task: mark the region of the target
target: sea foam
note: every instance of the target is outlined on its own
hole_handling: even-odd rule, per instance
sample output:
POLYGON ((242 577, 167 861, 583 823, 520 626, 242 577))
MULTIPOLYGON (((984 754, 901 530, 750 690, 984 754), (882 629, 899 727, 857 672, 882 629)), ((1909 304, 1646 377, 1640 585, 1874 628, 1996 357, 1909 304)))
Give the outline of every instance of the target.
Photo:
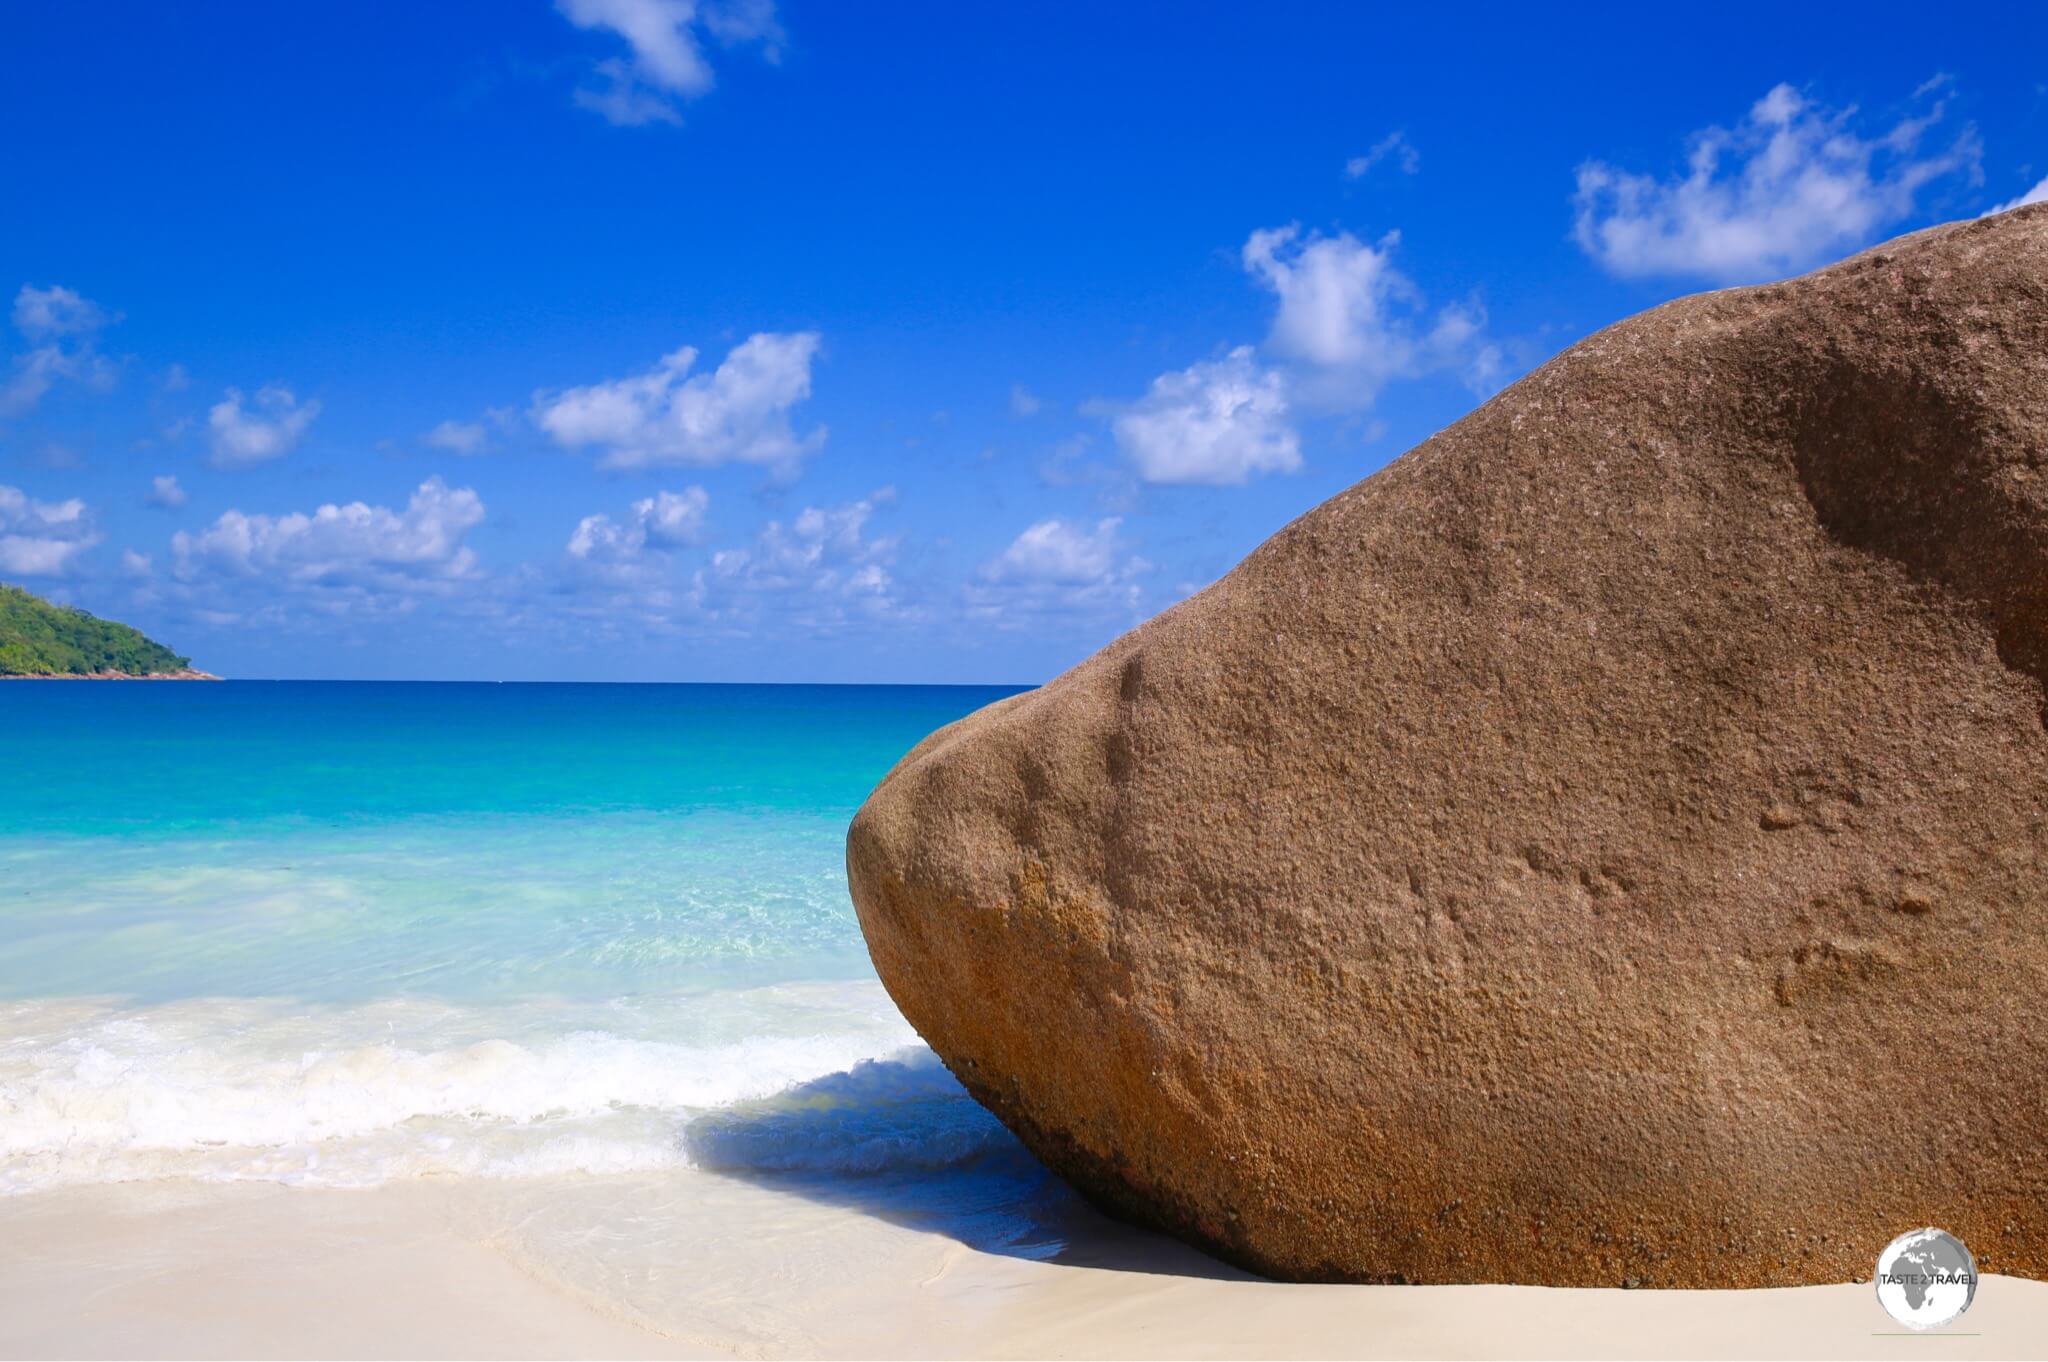
POLYGON ((468 1007, 410 1002, 308 1010, 269 1000, 200 1000, 141 1009, 76 1003, 21 1003, 0 1010, 0 1192, 170 1176, 348 1187, 429 1174, 512 1177, 645 1171, 694 1163, 726 1170, 867 1172, 968 1161, 1008 1145, 1003 1129, 965 1094, 870 984, 741 990, 655 1005, 468 1007))

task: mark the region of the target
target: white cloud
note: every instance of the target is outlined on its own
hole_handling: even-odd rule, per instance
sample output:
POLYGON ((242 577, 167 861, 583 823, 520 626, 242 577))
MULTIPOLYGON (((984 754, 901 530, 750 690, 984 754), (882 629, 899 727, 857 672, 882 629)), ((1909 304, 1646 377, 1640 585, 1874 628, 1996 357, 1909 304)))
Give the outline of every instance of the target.
POLYGON ((1727 284, 1780 277, 1834 258, 1910 215, 1924 186, 1954 174, 1978 179, 1978 143, 1967 125, 1943 150, 1922 154, 1927 131, 1944 116, 1940 103, 1872 138, 1850 131, 1855 108, 1836 110, 1814 103, 1788 84, 1779 84, 1758 100, 1735 128, 1709 127, 1694 136, 1684 175, 1661 180, 1591 160, 1578 169, 1573 237, 1600 265, 1621 276, 1687 275, 1727 284))
POLYGON ((1290 424, 1286 381, 1279 372, 1258 365, 1249 346, 1240 346, 1221 358, 1160 375, 1143 398, 1116 409, 1111 424, 1118 445, 1133 462, 1140 478, 1151 483, 1227 485, 1244 483, 1253 473, 1290 472, 1300 467, 1299 438, 1290 424))
POLYGON ((1018 535, 1004 552, 985 566, 983 575, 992 580, 1049 582, 1065 584, 1092 583, 1111 573, 1117 554, 1116 531, 1121 519, 1113 517, 1099 520, 1092 530, 1057 518, 1036 522, 1018 535))
POLYGON ((1488 338, 1486 312, 1475 298, 1429 311, 1420 289, 1392 263, 1399 234, 1390 232, 1371 245, 1345 231, 1332 236, 1305 232, 1297 224, 1252 231, 1240 255, 1246 272, 1275 295, 1277 306, 1263 351, 1278 363, 1262 363, 1251 346, 1239 346, 1221 358, 1160 375, 1143 398, 1127 404, 1092 403, 1088 409, 1109 416, 1116 441, 1144 482, 1220 485, 1241 484, 1254 474, 1293 471, 1301 465, 1300 440, 1292 420, 1296 409, 1344 410, 1368 407, 1388 381, 1450 370, 1481 392, 1496 386, 1505 364, 1501 346, 1488 338))
POLYGON ((550 393, 536 393, 531 412, 534 422, 563 447, 602 446, 606 467, 639 467, 661 464, 715 465, 730 462, 765 464, 785 473, 823 444, 827 432, 820 426, 799 437, 791 427, 790 410, 810 395, 810 369, 820 341, 817 333, 757 333, 731 351, 713 373, 690 374, 699 353, 689 346, 670 353, 646 374, 550 393))
POLYGON ((61 502, 44 502, 29 497, 18 488, 0 484, 0 571, 14 575, 59 577, 69 573, 77 556, 101 539, 87 505, 75 497, 61 502))
POLYGON ((1346 178, 1360 179, 1376 165, 1391 158, 1404 174, 1413 175, 1420 170, 1420 153, 1401 131, 1395 131, 1382 138, 1363 155, 1352 157, 1345 163, 1346 178))
POLYGON ((681 125, 681 115, 673 100, 640 84, 635 77, 633 64, 623 60, 613 59, 597 63, 594 69, 603 81, 596 87, 584 86, 575 92, 574 101, 580 107, 600 115, 616 126, 642 126, 654 123, 681 125))
POLYGON ((276 384, 261 388, 247 406, 240 390, 228 387, 223 400, 210 408, 208 419, 213 464, 220 467, 245 466, 283 456, 295 447, 322 407, 316 399, 300 403, 289 389, 276 384))
POLYGON ((713 615, 744 617, 767 609, 783 616, 795 627, 829 631, 853 618, 906 617, 892 569, 900 543, 895 536, 870 536, 867 526, 878 509, 895 501, 895 489, 885 487, 860 500, 835 506, 806 507, 790 520, 771 520, 758 532, 751 547, 716 551, 695 580, 696 596, 713 615))
POLYGON ((58 378, 65 375, 62 350, 53 347, 38 347, 13 359, 14 373, 5 385, 0 385, 0 416, 18 415, 32 409, 58 378))
POLYGON ((1032 616, 1123 608, 1137 614, 1143 605, 1143 591, 1137 579, 1152 568, 1150 562, 1127 552, 1117 533, 1121 520, 1111 516, 1086 525, 1055 518, 1036 522, 1020 533, 1001 553, 984 564, 964 595, 970 616, 1002 623, 1019 623, 1032 616))
POLYGON ((17 292, 11 310, 11 322, 32 348, 12 358, 13 375, 0 385, 0 416, 18 415, 31 410, 58 380, 74 381, 103 392, 115 385, 117 368, 96 350, 97 332, 113 319, 98 305, 62 285, 40 288, 25 283, 17 292))
POLYGON ((1396 306, 1414 301, 1418 290, 1390 262, 1398 234, 1389 233, 1375 248, 1346 233, 1333 237, 1302 236, 1299 226, 1254 230, 1242 250, 1243 267, 1277 295, 1279 302, 1268 343, 1277 353, 1321 366, 1357 369, 1382 379, 1408 367, 1410 340, 1391 320, 1396 306))
POLYGON ((846 581, 845 567, 866 567, 885 562, 894 554, 895 540, 867 538, 864 530, 876 507, 894 500, 894 490, 884 489, 866 498, 834 507, 806 507, 790 521, 771 520, 761 529, 752 550, 725 550, 713 555, 713 567, 723 577, 745 576, 758 585, 776 588, 793 585, 832 587, 846 581))
POLYGON ((140 578, 149 577, 153 569, 151 556, 130 549, 123 549, 121 561, 123 573, 129 577, 140 578))
POLYGON ((1344 232, 1334 236, 1304 235, 1297 225, 1253 231, 1242 250, 1243 267, 1277 296, 1278 306, 1266 345, 1275 353, 1309 367, 1298 387, 1305 399, 1338 407, 1369 405, 1388 381, 1441 369, 1459 370, 1471 386, 1485 388, 1496 378, 1501 364, 1500 350, 1485 338, 1485 311, 1475 302, 1446 306, 1432 318, 1424 314, 1421 291, 1392 263, 1399 234, 1390 232, 1374 245, 1344 232))
POLYGON ((366 598, 430 592, 477 573, 475 553, 462 542, 466 533, 484 520, 484 505, 473 489, 449 487, 437 476, 421 484, 401 511, 359 502, 322 505, 312 512, 276 516, 229 510, 197 535, 181 531, 172 537, 173 573, 184 581, 254 579, 277 590, 330 591, 366 598))
POLYGON ((16 329, 32 342, 67 336, 92 334, 105 325, 108 319, 102 308, 72 290, 59 285, 43 289, 24 284, 16 295, 12 310, 12 319, 16 329))
POLYGON ((1985 216, 2037 203, 2048 202, 2048 178, 2044 178, 2020 196, 1986 211, 1985 216))
POLYGON ((0 570, 10 574, 26 576, 62 576, 68 573, 73 558, 88 545, 77 542, 8 534, 0 536, 0 570))
POLYGON ((710 498, 700 487, 638 499, 625 516, 591 515, 578 522, 553 575, 528 573, 527 584, 546 588, 533 596, 534 608, 574 619, 585 637, 625 638, 622 629, 668 632, 686 628, 705 635, 744 638, 832 633, 856 623, 909 622, 922 616, 903 602, 893 568, 900 543, 895 536, 872 534, 873 517, 896 498, 887 486, 848 504, 805 507, 792 517, 770 519, 745 543, 701 554, 692 551, 703 539, 710 498))
POLYGON ((627 516, 620 522, 603 513, 582 517, 565 546, 571 557, 599 563, 617 563, 638 560, 647 549, 665 550, 694 544, 701 535, 710 499, 703 487, 691 486, 679 493, 662 491, 633 503, 627 516))
POLYGON ((681 122, 678 100, 700 97, 711 89, 716 79, 703 48, 703 36, 730 47, 759 42, 770 62, 776 60, 781 33, 771 0, 739 0, 725 4, 696 0, 557 0, 557 9, 579 29, 608 31, 626 41, 630 55, 597 63, 598 85, 578 89, 575 102, 620 126, 681 122))
POLYGON ((1038 413, 1042 407, 1042 401, 1022 384, 1018 383, 1012 385, 1009 397, 1009 409, 1012 415, 1019 418, 1027 418, 1038 413))
POLYGON ((187 504, 188 496, 175 475, 157 475, 152 480, 152 489, 148 499, 150 505, 171 510, 187 504))
POLYGON ((471 456, 481 452, 486 444, 487 436, 483 423, 458 421, 450 419, 439 423, 420 438, 428 445, 461 456, 471 456))

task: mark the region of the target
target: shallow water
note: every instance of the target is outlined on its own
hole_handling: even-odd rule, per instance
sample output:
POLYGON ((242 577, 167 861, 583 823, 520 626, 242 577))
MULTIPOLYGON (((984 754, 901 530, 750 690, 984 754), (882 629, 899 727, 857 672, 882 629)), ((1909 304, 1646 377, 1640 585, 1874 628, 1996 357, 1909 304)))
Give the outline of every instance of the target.
POLYGON ((0 1194, 167 1177, 353 1187, 431 1175, 489 1179, 652 1176, 683 1206, 715 1176, 755 1177, 817 1200, 898 1205, 982 1246, 1047 1252, 1046 1178, 919 1044, 874 979, 845 890, 844 826, 871 785, 923 734, 1011 691, 971 688, 226 683, 202 685, 19 683, 0 689, 0 1194), (931 1204, 929 1171, 950 1169, 943 1204, 931 1204))

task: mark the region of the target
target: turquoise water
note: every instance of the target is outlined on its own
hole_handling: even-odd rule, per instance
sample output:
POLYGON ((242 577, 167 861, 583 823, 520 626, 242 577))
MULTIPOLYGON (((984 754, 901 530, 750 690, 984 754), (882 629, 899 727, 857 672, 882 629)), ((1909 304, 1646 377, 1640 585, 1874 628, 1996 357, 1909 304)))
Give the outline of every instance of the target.
POLYGON ((0 1192, 167 1176, 356 1185, 429 1174, 510 1177, 706 1169, 857 1175, 1000 1156, 1014 1147, 924 1051, 874 979, 845 889, 842 836, 860 800, 903 751, 931 730, 1012 691, 991 688, 232 683, 210 684, 11 683, 0 687, 0 1192))
POLYGON ((843 830, 862 798, 899 755, 927 732, 1009 692, 995 688, 232 683, 202 684, 11 683, 0 694, 0 998, 109 993, 152 1002, 220 994, 344 1001, 395 995, 501 1000, 542 992, 590 998, 866 975, 867 963, 843 884, 843 830))

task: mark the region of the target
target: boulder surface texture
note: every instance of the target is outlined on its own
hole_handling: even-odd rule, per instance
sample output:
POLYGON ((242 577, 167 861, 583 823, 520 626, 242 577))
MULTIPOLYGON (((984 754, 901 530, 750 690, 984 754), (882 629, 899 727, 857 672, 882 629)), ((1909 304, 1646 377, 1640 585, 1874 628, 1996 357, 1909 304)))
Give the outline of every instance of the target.
POLYGON ((1984 1270, 2048 1277, 2048 204, 1904 237, 1795 281, 1691 296, 1633 317, 1577 344, 1443 432, 1279 531, 1226 576, 1053 680, 937 731, 904 757, 864 804, 848 835, 850 885, 874 963, 896 1003, 962 1081, 1045 1161, 1106 1208, 1287 1279, 1720 1287, 1864 1280, 1892 1236, 1931 1223, 1962 1236, 1984 1270))

